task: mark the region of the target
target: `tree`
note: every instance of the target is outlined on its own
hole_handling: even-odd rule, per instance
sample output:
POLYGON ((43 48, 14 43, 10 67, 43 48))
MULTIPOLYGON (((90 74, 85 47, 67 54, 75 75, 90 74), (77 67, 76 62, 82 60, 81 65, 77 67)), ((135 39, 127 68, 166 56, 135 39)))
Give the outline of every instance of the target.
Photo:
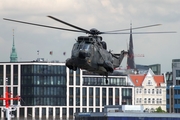
POLYGON ((156 109, 154 112, 159 113, 165 113, 164 109, 163 111, 162 108, 160 106, 157 108, 156 109))

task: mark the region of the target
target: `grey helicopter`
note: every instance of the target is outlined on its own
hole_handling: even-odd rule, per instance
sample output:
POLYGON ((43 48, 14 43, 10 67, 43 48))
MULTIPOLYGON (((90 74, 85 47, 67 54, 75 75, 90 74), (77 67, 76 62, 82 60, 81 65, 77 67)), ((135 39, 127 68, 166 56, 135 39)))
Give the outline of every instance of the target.
MULTIPOLYGON (((157 24, 139 27, 127 29, 115 30, 111 31, 101 32, 94 28, 87 30, 83 28, 74 25, 61 20, 56 18, 52 16, 47 16, 50 18, 57 21, 76 29, 69 29, 58 27, 49 26, 45 25, 27 22, 12 19, 2 18, 5 20, 21 23, 27 24, 44 27, 62 30, 74 32, 76 32, 88 34, 88 36, 78 36, 76 43, 74 43, 71 53, 71 57, 66 60, 66 66, 70 69, 76 71, 77 69, 78 68, 86 70, 101 75, 106 76, 106 84, 108 84, 108 75, 109 73, 113 73, 114 69, 120 66, 125 54, 128 54, 128 51, 123 50, 118 54, 114 54, 109 50, 108 52, 107 47, 107 45, 105 41, 103 41, 102 37, 98 35, 105 34, 131 34, 128 32, 119 32, 121 31, 125 31, 135 29, 139 29, 149 27, 158 26, 162 24, 157 24)), ((139 33, 132 33, 135 34, 142 34, 161 33, 175 33, 173 32, 141 32, 139 33)))

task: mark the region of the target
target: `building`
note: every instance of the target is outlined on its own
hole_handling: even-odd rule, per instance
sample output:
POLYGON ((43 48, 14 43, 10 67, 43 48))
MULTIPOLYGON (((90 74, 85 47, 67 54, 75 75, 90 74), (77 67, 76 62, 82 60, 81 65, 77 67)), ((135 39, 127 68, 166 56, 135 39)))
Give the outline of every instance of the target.
POLYGON ((137 70, 141 72, 142 73, 146 73, 149 69, 149 68, 153 71, 155 75, 161 75, 161 65, 159 64, 148 65, 144 65, 136 64, 136 66, 137 70))
POLYGON ((167 72, 164 74, 166 78, 167 87, 170 86, 174 85, 173 84, 173 76, 172 72, 167 72))
POLYGON ((172 75, 173 79, 173 85, 180 85, 180 59, 173 59, 172 62, 172 69, 173 77, 172 75))
MULTIPOLYGON (((12 95, 21 95, 21 102, 14 101, 10 101, 11 105, 17 105, 18 107, 14 117, 37 118, 74 118, 73 114, 76 112, 102 112, 104 108, 102 107, 105 105, 118 105, 125 104, 130 105, 134 104, 134 99, 133 86, 130 85, 128 81, 127 76, 118 76, 110 75, 108 79, 110 83, 106 84, 105 81, 105 77, 97 75, 94 75, 85 71, 78 69, 76 72, 68 69, 65 65, 65 63, 55 62, 50 63, 42 60, 41 61, 17 62, 0 62, 0 92, 1 96, 5 96, 5 81, 8 77, 8 83, 9 91, 11 91, 12 95)), ((3 101, 0 101, 0 111, 5 104, 3 101)), ((1 119, 5 115, 0 112, 1 119)))
POLYGON ((176 113, 141 113, 125 112, 103 112, 99 113, 79 113, 75 114, 75 120, 178 120, 180 119, 180 115, 176 113))
POLYGON ((167 89, 167 112, 172 113, 180 113, 180 86, 168 86, 167 89))
POLYGON ((102 112, 83 112, 75 113, 75 120, 101 120, 99 119, 106 120, 179 120, 180 118, 180 114, 174 113, 155 113, 144 112, 143 106, 141 105, 106 105, 108 106, 104 106, 104 111, 102 112))
POLYGON ((180 59, 173 59, 172 62, 172 72, 167 72, 166 75, 167 79, 166 79, 168 84, 167 91, 167 112, 172 113, 180 113, 180 59))
POLYGON ((156 110, 159 106, 164 110, 166 111, 166 86, 165 79, 163 75, 155 75, 151 69, 149 69, 147 74, 131 74, 129 75, 129 79, 132 80, 133 83, 135 88, 134 89, 134 105, 143 105, 145 111, 150 112, 152 112, 156 110))

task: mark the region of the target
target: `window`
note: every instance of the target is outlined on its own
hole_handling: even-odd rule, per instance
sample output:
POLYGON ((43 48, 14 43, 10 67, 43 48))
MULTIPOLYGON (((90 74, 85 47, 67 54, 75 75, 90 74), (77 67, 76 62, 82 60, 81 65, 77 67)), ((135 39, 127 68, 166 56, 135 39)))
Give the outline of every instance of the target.
POLYGON ((89 106, 93 106, 93 98, 91 96, 89 99, 89 106))
POLYGON ((138 103, 139 99, 140 98, 136 98, 136 103, 138 103))
POLYGON ((138 89, 137 87, 136 92, 138 95, 138 89))
POLYGON ((148 94, 150 94, 150 89, 148 89, 148 94))
POLYGON ((150 105, 151 102, 151 98, 148 98, 148 102, 150 105))
POLYGON ((162 92, 161 88, 160 90, 159 88, 159 94, 163 93, 162 92))
POLYGON ((69 115, 73 115, 73 108, 69 108, 69 115))
POLYGON ((76 97, 76 106, 80 106, 80 101, 81 103, 80 98, 80 97, 76 97))
POLYGON ((152 85, 151 79, 150 81, 149 79, 147 85, 152 85))
POLYGON ((145 95, 147 91, 145 90, 147 89, 144 89, 144 93, 145 95))
POLYGON ((69 95, 72 96, 73 96, 73 87, 69 87, 69 95))
POLYGON ((93 96, 93 88, 91 86, 89 89, 89 96, 93 96))
POLYGON ((69 99, 69 106, 73 106, 73 98, 71 96, 69 99))
POLYGON ((162 99, 160 97, 159 101, 160 105, 162 103, 162 99))
POLYGON ((153 97, 152 99, 152 103, 154 104, 155 103, 155 99, 153 97))
POLYGON ((141 103, 141 98, 139 98, 139 103, 141 103))
POLYGON ((106 98, 102 98, 102 104, 103 106, 106 105, 106 98))
POLYGON ((76 87, 76 96, 80 96, 80 88, 78 87, 76 87))
POLYGON ((140 87, 139 92, 141 95, 141 89, 140 87))
POLYGON ((113 96, 113 89, 111 88, 109 88, 109 96, 113 96))
POLYGON ((152 94, 154 94, 154 89, 152 89, 152 94))
POLYGON ((96 112, 100 112, 100 108, 96 108, 96 112))
POLYGON ((87 110, 88 109, 84 108, 83 107, 82 112, 87 112, 87 110))
POLYGON ((98 96, 99 98, 100 94, 100 88, 96 88, 96 98, 98 96))
POLYGON ((157 88, 156 90, 156 94, 159 94, 159 90, 157 88))
POLYGON ((147 102, 145 97, 144 99, 144 103, 146 103, 147 102))
POLYGON ((80 85, 80 76, 76 76, 76 85, 80 85))
POLYGON ((82 88, 83 96, 85 96, 87 95, 87 88, 84 87, 82 88))
POLYGON ((106 96, 106 88, 102 88, 102 96, 106 96))
POLYGON ((119 96, 119 88, 115 88, 115 96, 119 96))
POLYGON ((157 105, 159 102, 159 98, 157 98, 156 101, 157 105))
POLYGON ((73 85, 73 76, 69 76, 69 85, 73 85))
POLYGON ((176 78, 174 79, 179 80, 180 80, 180 70, 176 70, 176 78))
POLYGON ((100 98, 98 97, 96 97, 96 106, 100 106, 100 98))
POLYGON ((82 100, 83 106, 87 106, 87 98, 85 97, 83 97, 83 102, 82 100))

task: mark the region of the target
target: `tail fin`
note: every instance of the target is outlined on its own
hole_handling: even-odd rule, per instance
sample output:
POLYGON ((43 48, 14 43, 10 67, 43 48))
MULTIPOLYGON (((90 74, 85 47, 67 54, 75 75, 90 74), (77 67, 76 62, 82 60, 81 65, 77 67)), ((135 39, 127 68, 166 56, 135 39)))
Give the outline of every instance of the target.
POLYGON ((113 58, 114 58, 113 61, 113 66, 114 68, 119 67, 122 62, 123 59, 125 54, 128 54, 128 52, 123 50, 122 49, 121 54, 112 54, 113 58))

